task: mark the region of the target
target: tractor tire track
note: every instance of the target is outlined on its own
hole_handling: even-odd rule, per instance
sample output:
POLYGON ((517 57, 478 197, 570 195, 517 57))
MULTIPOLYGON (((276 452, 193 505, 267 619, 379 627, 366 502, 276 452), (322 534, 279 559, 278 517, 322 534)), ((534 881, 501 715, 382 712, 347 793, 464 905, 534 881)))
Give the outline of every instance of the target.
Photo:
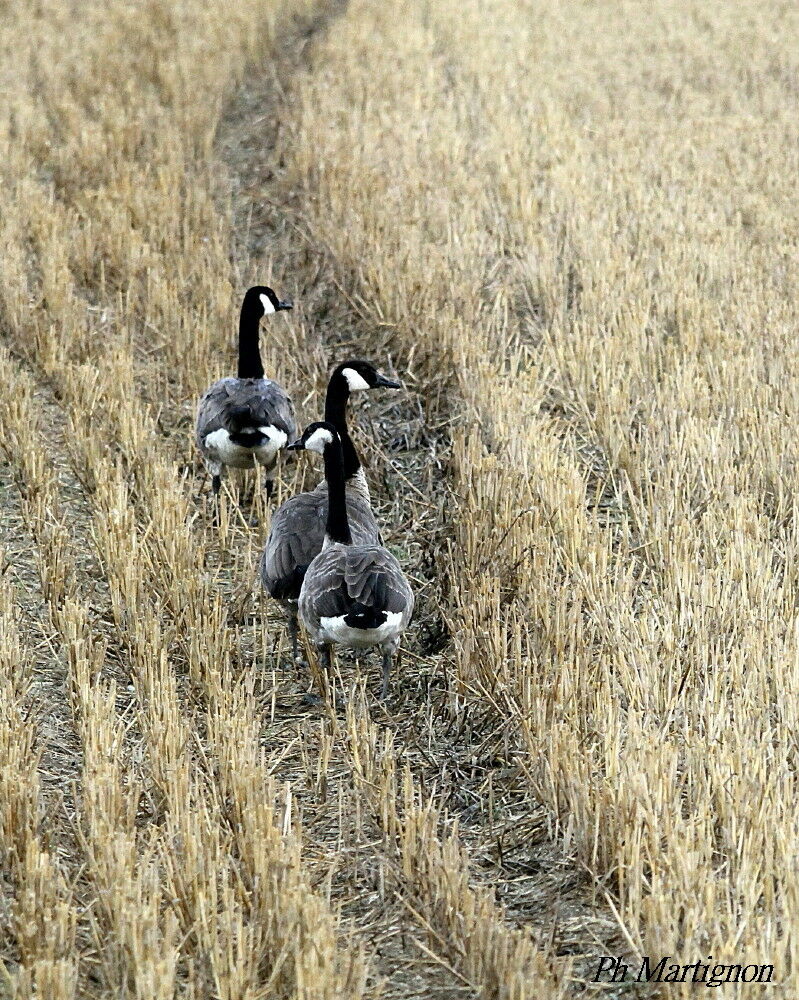
MULTIPOLYGON (((472 859, 471 878, 476 886, 490 886, 509 926, 523 930, 560 967, 572 962, 571 996, 584 993, 600 954, 623 954, 627 950, 615 919, 588 876, 554 838, 551 816, 533 797, 500 720, 479 703, 453 710, 448 667, 447 626, 436 597, 447 570, 440 557, 449 535, 448 513, 453 507, 447 480, 449 413, 440 406, 440 387, 413 383, 397 361, 400 374, 411 388, 399 398, 369 398, 354 418, 377 513, 391 547, 414 578, 418 601, 407 652, 386 711, 370 702, 373 719, 392 731, 396 755, 451 818, 458 818, 460 841, 472 859)), ((301 416, 316 419, 326 370, 345 353, 361 354, 382 365, 403 351, 389 327, 375 325, 359 308, 350 275, 342 274, 329 251, 315 244, 301 204, 280 177, 280 164, 267 140, 291 114, 291 74, 302 70, 315 30, 335 30, 334 12, 330 10, 305 32, 299 56, 281 71, 272 66, 239 88, 223 118, 216 147, 228 174, 238 242, 232 253, 238 269, 254 278, 261 262, 279 274, 298 304, 306 351, 297 361, 296 382, 303 378, 318 386, 314 401, 301 416)), ((313 862, 322 870, 331 863, 331 844, 335 844, 335 875, 328 880, 332 891, 345 896, 354 933, 364 942, 374 967, 390 984, 391 996, 466 995, 480 990, 445 965, 428 960, 426 971, 449 972, 448 984, 397 979, 397 969, 419 968, 419 919, 414 914, 413 891, 395 876, 393 905, 385 893, 397 864, 374 817, 356 831, 341 829, 342 803, 355 806, 360 800, 353 770, 330 765, 325 777, 325 797, 340 803, 333 814, 310 795, 307 834, 318 847, 313 862), (366 871, 380 891, 352 892, 366 871)), ((343 690, 352 690, 361 675, 345 657, 339 657, 343 690)), ((283 708, 302 713, 296 678, 286 681, 283 708)), ((366 666, 365 687, 374 688, 374 667, 366 666)), ((310 720, 294 729, 309 739, 310 720)), ((294 770, 286 759, 282 766, 287 777, 294 770)), ((425 931, 425 942, 440 947, 425 931)))

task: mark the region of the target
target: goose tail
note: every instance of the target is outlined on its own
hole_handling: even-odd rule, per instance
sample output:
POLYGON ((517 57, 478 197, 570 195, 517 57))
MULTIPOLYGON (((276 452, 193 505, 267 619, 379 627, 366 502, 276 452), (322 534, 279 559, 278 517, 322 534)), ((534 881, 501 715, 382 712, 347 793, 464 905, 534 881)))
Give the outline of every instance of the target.
POLYGON ((367 629, 374 629, 379 627, 385 623, 387 619, 387 615, 385 611, 373 608, 365 605, 359 602, 355 602, 343 619, 346 624, 352 628, 367 629))

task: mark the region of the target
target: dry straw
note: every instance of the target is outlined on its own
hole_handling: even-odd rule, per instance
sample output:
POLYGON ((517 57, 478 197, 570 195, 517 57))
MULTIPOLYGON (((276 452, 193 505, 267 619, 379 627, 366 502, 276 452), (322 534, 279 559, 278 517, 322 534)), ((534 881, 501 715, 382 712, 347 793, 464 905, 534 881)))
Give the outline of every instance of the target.
MULTIPOLYGON (((797 518, 795 221, 797 13, 775 4, 713 5, 413 3, 402 14, 380 3, 81 3, 13 3, 0 23, 0 331, 3 566, 0 608, 0 996, 165 998, 562 997, 591 969, 557 953, 605 951, 773 963, 788 998, 796 993, 797 518), (415 580, 420 610, 388 715, 364 694, 375 668, 341 659, 321 707, 287 665, 279 618, 252 597, 255 561, 269 521, 263 497, 247 500, 254 477, 231 481, 214 528, 190 440, 193 399, 232 364, 237 296, 257 276, 298 297, 296 313, 265 337, 265 367, 293 390, 305 417, 317 416, 329 361, 346 351, 393 359, 411 391, 364 413, 362 444, 385 532, 415 580), (247 65, 258 66, 230 112, 222 114, 247 65), (610 940, 615 911, 624 943, 610 940)), ((284 494, 304 482, 299 468, 284 470, 284 494)))

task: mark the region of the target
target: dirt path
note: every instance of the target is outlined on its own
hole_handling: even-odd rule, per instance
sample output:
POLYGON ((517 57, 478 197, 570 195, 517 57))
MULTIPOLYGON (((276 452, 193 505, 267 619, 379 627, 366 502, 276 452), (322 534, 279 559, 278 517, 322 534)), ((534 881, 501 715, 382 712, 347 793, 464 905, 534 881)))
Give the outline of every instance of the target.
MULTIPOLYGON (((448 532, 448 414, 438 400, 426 403, 426 389, 400 370, 407 388, 400 398, 371 398, 357 415, 359 443, 368 458, 370 483, 389 544, 412 570, 419 600, 403 669, 385 712, 369 698, 371 719, 391 732, 397 759, 452 820, 457 819, 459 840, 471 858, 474 885, 487 886, 504 909, 508 926, 522 928, 548 955, 574 956, 572 993, 583 992, 579 981, 591 977, 598 955, 625 952, 617 923, 587 876, 552 838, 551 820, 530 794, 500 721, 480 702, 455 707, 449 685, 447 629, 436 596, 444 569, 440 557, 448 532)), ((340 355, 353 352, 385 365, 395 352, 390 330, 365 322, 329 252, 315 244, 303 218, 303 206, 290 198, 275 202, 275 192, 284 190, 268 138, 291 111, 290 74, 285 73, 279 86, 271 72, 240 87, 227 111, 219 135, 218 154, 231 174, 234 209, 242 237, 236 251, 240 271, 256 275, 260 266, 281 276, 299 304, 309 356, 299 364, 320 383, 326 370, 340 355)), ((389 907, 384 893, 361 890, 348 896, 345 910, 380 974, 388 978, 391 996, 470 995, 469 984, 443 974, 445 953, 437 967, 417 946, 420 923, 413 887, 390 875, 394 859, 376 830, 362 831, 360 837, 374 840, 365 847, 347 830, 334 826, 341 817, 322 810, 308 830, 322 845, 315 863, 323 867, 332 859, 323 845, 336 844, 336 887, 344 896, 363 881, 358 872, 370 872, 373 879, 394 885, 389 907), (384 947, 384 928, 390 928, 391 948, 384 947)), ((327 794, 349 803, 358 799, 354 771, 341 766, 328 775, 327 794)), ((325 17, 307 29, 301 52, 306 52, 315 30, 335 30, 335 22, 325 17)), ((344 660, 340 666, 345 691, 353 682, 353 665, 344 660)), ((367 667, 366 685, 375 690, 374 665, 367 667)))

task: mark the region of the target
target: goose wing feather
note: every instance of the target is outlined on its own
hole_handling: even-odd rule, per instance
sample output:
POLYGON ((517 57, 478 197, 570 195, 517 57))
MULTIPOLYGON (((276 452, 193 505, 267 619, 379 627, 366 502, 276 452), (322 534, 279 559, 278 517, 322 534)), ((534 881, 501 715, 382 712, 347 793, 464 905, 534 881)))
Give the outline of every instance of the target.
POLYGON ((378 545, 360 546, 347 546, 333 545, 322 551, 308 568, 300 597, 300 614, 312 631, 317 631, 322 618, 334 618, 347 614, 356 603, 375 609, 402 614, 403 627, 409 621, 412 614, 414 601, 410 586, 394 556, 384 548, 378 545))
MULTIPOLYGON (((322 550, 327 516, 327 489, 324 483, 311 492, 300 494, 286 501, 273 515, 270 531, 260 562, 260 573, 263 586, 272 597, 279 600, 297 600, 304 576, 310 564, 322 550)), ((379 530, 370 506, 359 496, 348 491, 347 502, 350 527, 354 542, 359 545, 374 545, 379 540, 379 530)))
POLYGON ((273 425, 286 433, 288 439, 292 439, 297 434, 297 425, 292 401, 281 385, 269 379, 243 379, 228 377, 218 381, 208 389, 201 399, 198 408, 196 428, 197 445, 202 449, 207 435, 227 425, 227 416, 232 408, 247 407, 253 415, 256 425, 273 425))

